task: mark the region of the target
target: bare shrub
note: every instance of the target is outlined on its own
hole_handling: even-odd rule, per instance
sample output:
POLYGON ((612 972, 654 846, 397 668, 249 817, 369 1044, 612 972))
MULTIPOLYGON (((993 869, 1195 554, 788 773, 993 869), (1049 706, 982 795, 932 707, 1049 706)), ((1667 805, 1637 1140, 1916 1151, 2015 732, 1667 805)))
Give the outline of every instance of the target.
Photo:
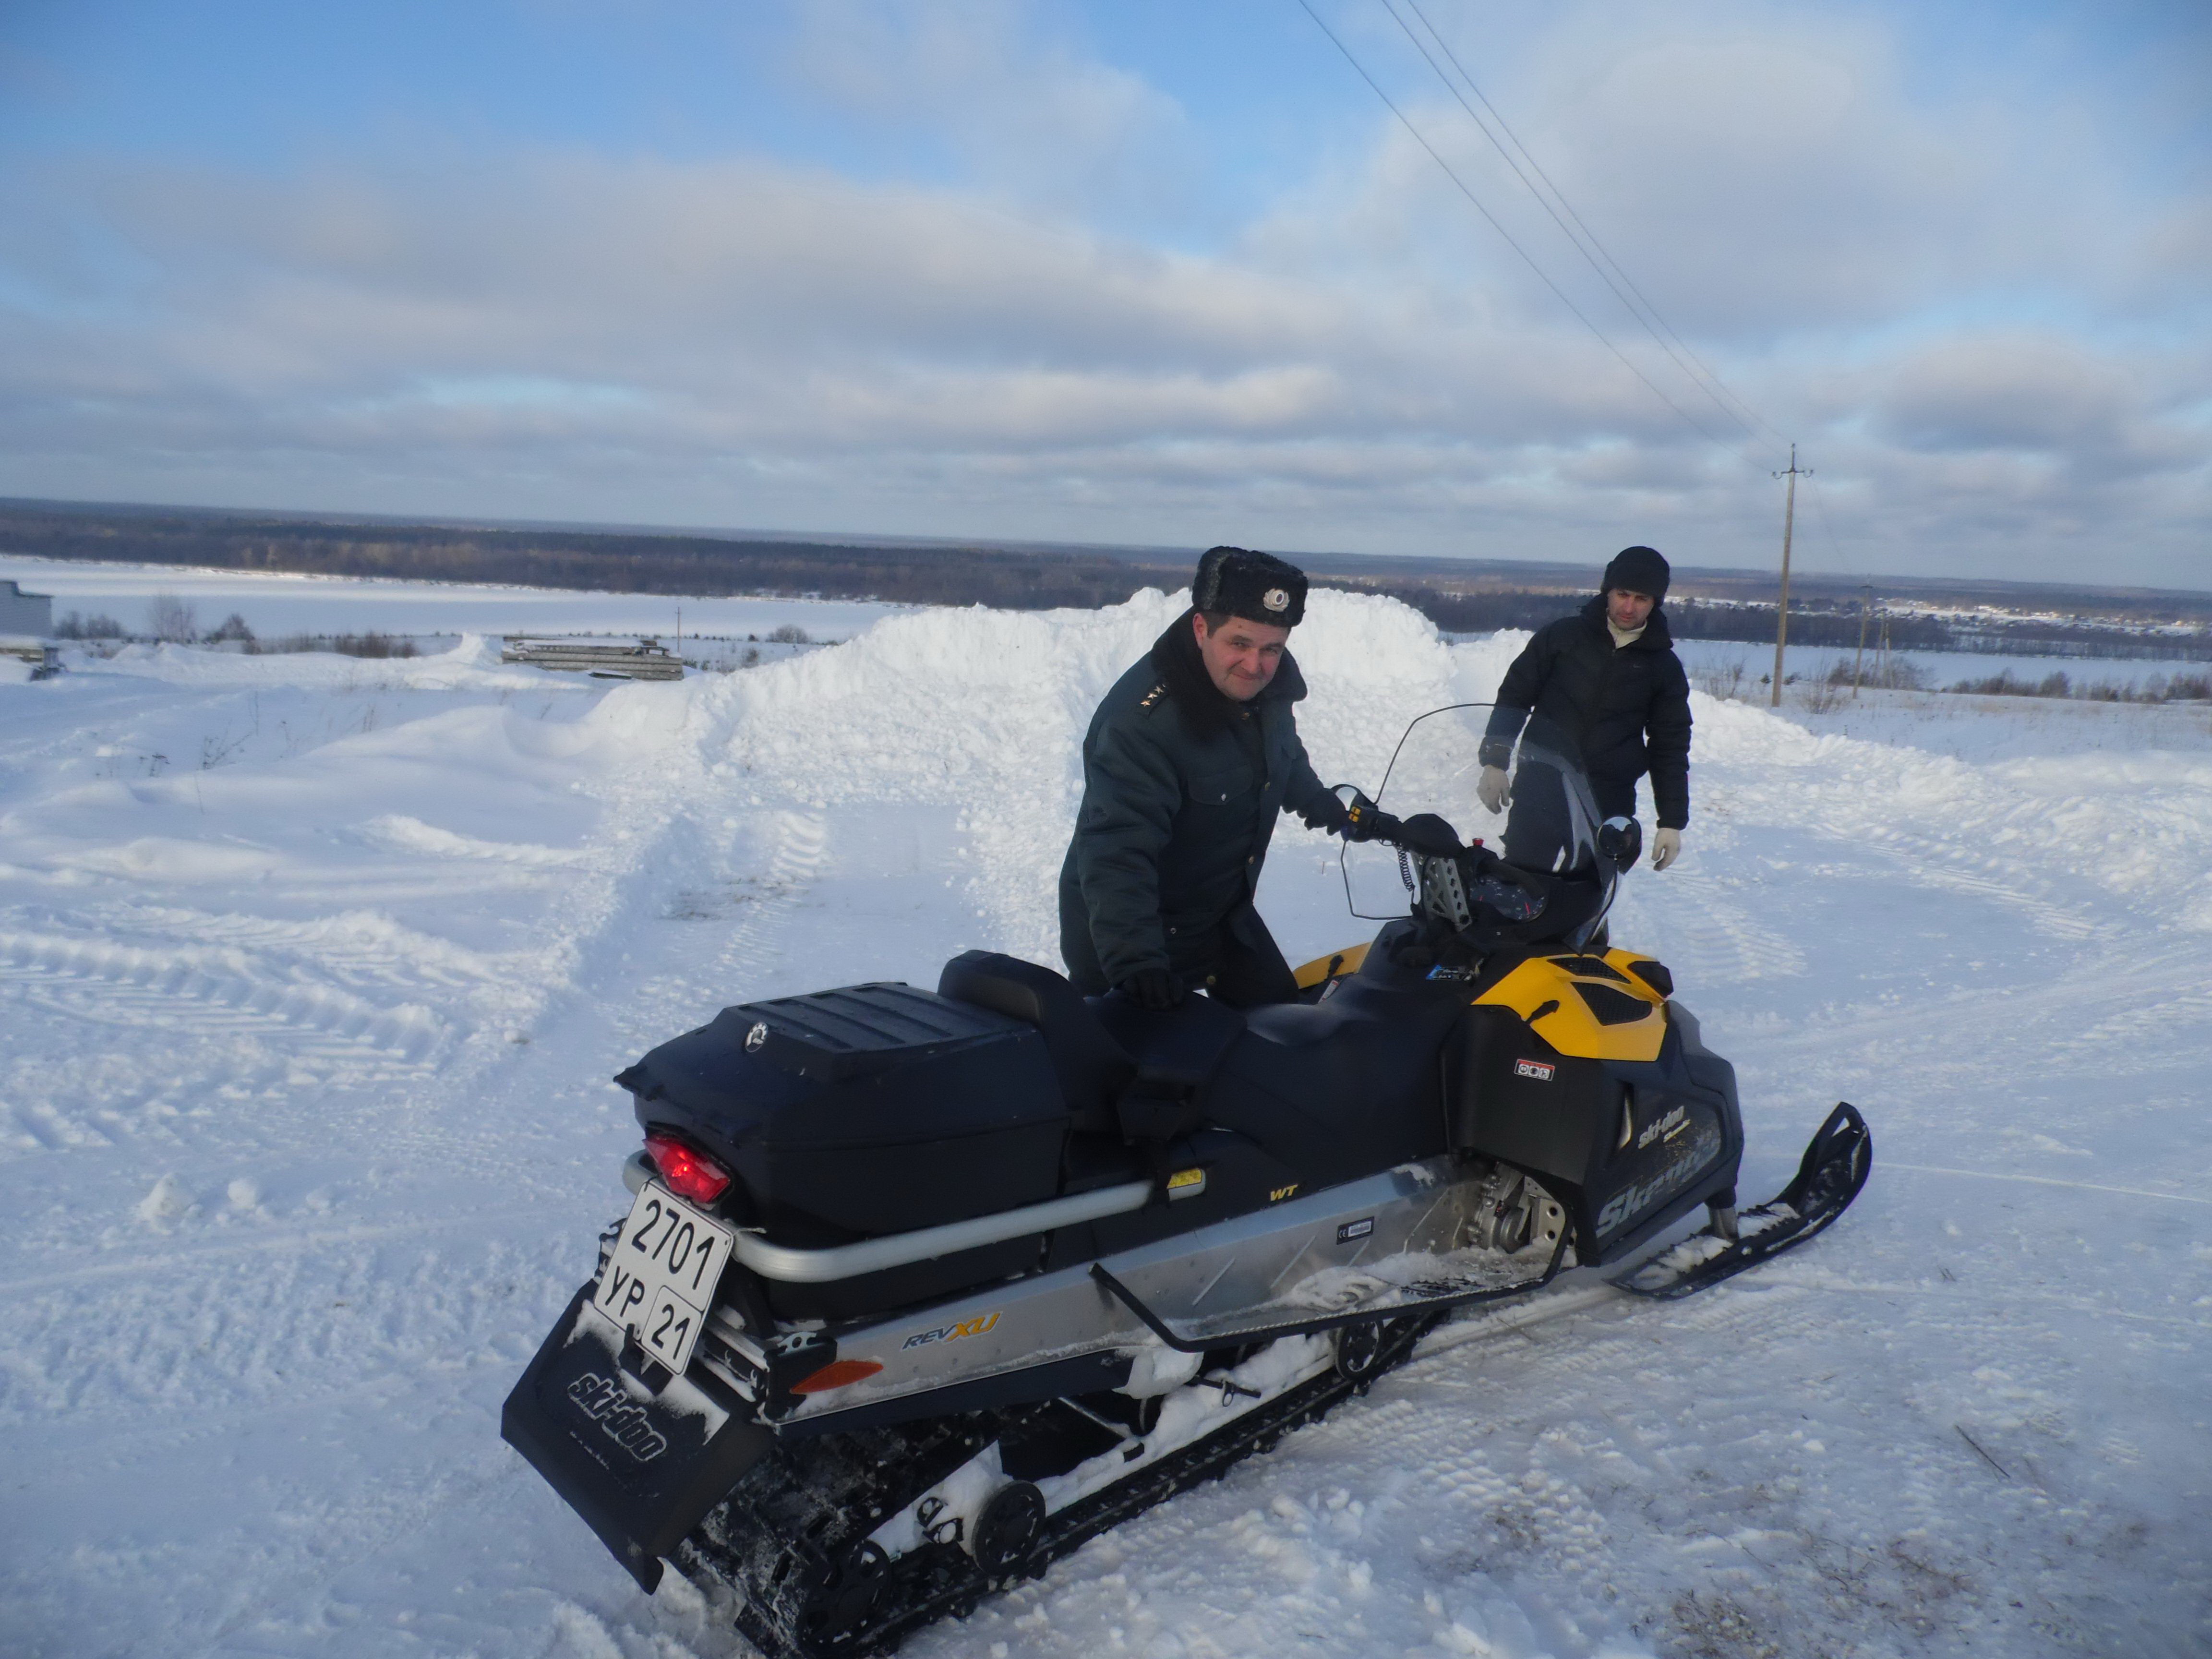
POLYGON ((214 644, 235 642, 248 645, 253 642, 255 635, 240 614, 234 611, 205 636, 205 642, 214 644))
POLYGON ((166 643, 189 644, 198 638, 196 608, 189 602, 166 592, 155 594, 149 604, 148 612, 149 632, 155 640, 166 643))
POLYGON ((420 654, 411 640, 388 635, 373 630, 362 635, 340 635, 330 639, 328 648, 339 653, 362 659, 410 658, 420 654))
POLYGON ((366 634, 324 636, 301 634, 256 640, 248 634, 245 649, 252 654, 289 654, 314 652, 331 652, 364 659, 411 658, 420 654, 412 639, 387 635, 373 630, 366 634))
POLYGON ((2068 674, 2057 671, 2037 681, 2016 676, 2008 669, 1994 675, 1955 683, 1951 691, 1970 695, 2064 698, 2072 695, 2072 686, 2068 674))
POLYGON ((65 613, 56 625, 54 632, 57 638, 88 640, 118 640, 124 636, 124 626, 116 619, 100 612, 85 617, 76 611, 71 611, 65 613))
POLYGON ((1803 705, 1809 713, 1827 714, 1849 702, 1850 683, 1848 674, 1839 682, 1832 673, 1829 677, 1809 683, 1803 694, 1803 705))
POLYGON ((766 637, 771 643, 802 645, 811 643, 811 635, 804 628, 793 623, 787 623, 779 625, 769 632, 766 637))
POLYGON ((1744 696, 1745 667, 1739 659, 1723 667, 1717 665, 1700 670, 1696 678, 1697 688, 1719 700, 1742 700, 1744 696))

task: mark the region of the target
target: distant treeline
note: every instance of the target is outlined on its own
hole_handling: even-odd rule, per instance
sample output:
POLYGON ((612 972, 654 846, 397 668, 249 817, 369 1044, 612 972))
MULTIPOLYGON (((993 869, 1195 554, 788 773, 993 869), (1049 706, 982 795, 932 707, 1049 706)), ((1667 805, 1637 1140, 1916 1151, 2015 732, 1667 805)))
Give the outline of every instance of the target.
MULTIPOLYGON (((1120 556, 1103 551, 939 544, 907 546, 636 532, 348 522, 180 509, 79 507, 0 503, 0 550, 36 557, 675 595, 770 595, 1027 610, 1115 605, 1148 586, 1175 592, 1188 581, 1193 561, 1120 556)), ((1887 618, 1892 648, 2212 660, 2212 638, 2148 635, 2114 615, 2056 623, 1983 616, 1968 623, 1895 612, 1887 618)), ((1414 607, 1447 632, 1536 628, 1579 605, 1588 592, 1500 583, 1493 571, 1474 587, 1351 574, 1340 556, 1316 583, 1387 593, 1414 607)), ((1676 637, 1759 642, 1773 640, 1776 607, 1769 601, 1711 602, 1680 591, 1687 580, 1680 574, 1667 611, 1676 637)), ((1811 647, 1855 647, 1860 635, 1860 609, 1829 586, 1791 607, 1790 641, 1811 647)))
MULTIPOLYGON (((1881 643, 1884 622, 1892 649, 2174 660, 2212 660, 2212 638, 2148 635, 2109 623, 1985 618, 1967 625, 1939 617, 1875 610, 1867 617, 1863 639, 1869 649, 1881 643)), ((1457 593, 1407 584, 1376 584, 1369 590, 1385 592, 1419 610, 1447 632, 1479 633, 1504 629, 1534 629, 1576 609, 1589 597, 1583 593, 1503 590, 1457 593)), ((1777 606, 1771 603, 1713 604, 1692 598, 1669 598, 1664 609, 1675 639, 1771 643, 1776 636, 1777 606)), ((1862 640, 1862 613, 1857 606, 1816 601, 1791 605, 1788 639, 1795 646, 1855 648, 1862 640)))
MULTIPOLYGON (((1418 609, 1446 631, 1475 633, 1510 628, 1534 629, 1585 603, 1588 594, 1504 591, 1453 593, 1407 585, 1392 585, 1377 588, 1418 609)), ((1771 642, 1776 630, 1776 605, 1751 604, 1717 605, 1686 598, 1668 599, 1664 612, 1675 638, 1771 642)), ((1813 609, 1792 605, 1790 641, 1810 646, 1855 646, 1860 635, 1858 610, 1813 609)), ((1950 631, 1936 617, 1896 616, 1890 618, 1890 642, 1893 648, 1953 649, 1950 631)), ((1869 644, 1879 643, 1879 617, 1869 625, 1869 644)))

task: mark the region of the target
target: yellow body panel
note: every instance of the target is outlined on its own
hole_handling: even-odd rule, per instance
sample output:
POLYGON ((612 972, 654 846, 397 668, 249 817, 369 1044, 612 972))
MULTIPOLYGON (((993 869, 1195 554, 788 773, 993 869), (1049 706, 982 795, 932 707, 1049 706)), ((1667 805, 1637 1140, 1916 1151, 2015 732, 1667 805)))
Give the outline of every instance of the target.
POLYGON ((1627 984, 1586 975, 1583 980, 1645 1003, 1648 1012, 1641 1019, 1617 1024, 1601 1024, 1575 988, 1577 976, 1555 959, 1536 957, 1522 963, 1474 1000, 1511 1008, 1558 1052, 1572 1057, 1630 1061, 1656 1060, 1667 1030, 1663 997, 1627 970, 1632 963, 1651 958, 1622 950, 1607 951, 1604 960, 1627 981, 1627 984))
MULTIPOLYGON (((1556 958, 1537 957, 1521 963, 1473 1001, 1507 1006, 1525 1020, 1559 1053, 1573 1057, 1647 1062, 1657 1060, 1666 1032, 1665 999, 1631 971, 1632 963, 1656 960, 1639 952, 1613 949, 1602 959, 1627 982, 1585 975, 1582 979, 1644 1003, 1648 1012, 1640 1020, 1610 1025, 1600 1022, 1575 988, 1577 976, 1556 958)), ((1300 989, 1311 989, 1332 975, 1341 977, 1359 970, 1370 947, 1364 943, 1310 962, 1295 970, 1300 989)), ((1575 960, 1579 953, 1561 952, 1564 960, 1575 960)))
POLYGON ((1356 972, 1364 962, 1370 947, 1365 942, 1331 955, 1314 959, 1295 970, 1296 981, 1300 989, 1310 989, 1334 975, 1340 977, 1356 972))

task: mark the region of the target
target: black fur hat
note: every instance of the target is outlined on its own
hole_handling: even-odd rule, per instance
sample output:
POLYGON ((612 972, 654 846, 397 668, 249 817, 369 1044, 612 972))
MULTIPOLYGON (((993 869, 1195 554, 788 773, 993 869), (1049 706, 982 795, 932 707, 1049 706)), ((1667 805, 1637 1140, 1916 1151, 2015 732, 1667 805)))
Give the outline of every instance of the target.
POLYGON ((1286 628, 1296 626, 1303 618, 1309 583, 1304 573, 1293 565, 1267 553, 1228 546, 1217 546, 1207 550, 1200 558, 1192 587, 1193 608, 1201 612, 1224 612, 1249 620, 1286 628))
POLYGON ((1663 601, 1672 576, 1668 562, 1658 551, 1647 546, 1637 545, 1622 550, 1607 566, 1601 585, 1601 592, 1618 589, 1650 596, 1656 602, 1663 601))

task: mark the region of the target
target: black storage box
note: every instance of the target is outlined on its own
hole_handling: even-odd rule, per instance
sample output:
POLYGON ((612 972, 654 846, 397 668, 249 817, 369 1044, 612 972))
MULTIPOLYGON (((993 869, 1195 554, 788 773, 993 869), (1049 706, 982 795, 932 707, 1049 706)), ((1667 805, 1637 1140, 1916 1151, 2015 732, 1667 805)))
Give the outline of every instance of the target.
POLYGON ((730 1166, 746 1192, 735 1207, 776 1243, 805 1247, 902 1232, 1046 1200, 1056 1195, 1068 1119, 1040 1030, 1026 1023, 900 983, 877 983, 727 1008, 708 1024, 661 1045, 615 1079, 634 1093, 641 1125, 672 1127, 730 1166))

